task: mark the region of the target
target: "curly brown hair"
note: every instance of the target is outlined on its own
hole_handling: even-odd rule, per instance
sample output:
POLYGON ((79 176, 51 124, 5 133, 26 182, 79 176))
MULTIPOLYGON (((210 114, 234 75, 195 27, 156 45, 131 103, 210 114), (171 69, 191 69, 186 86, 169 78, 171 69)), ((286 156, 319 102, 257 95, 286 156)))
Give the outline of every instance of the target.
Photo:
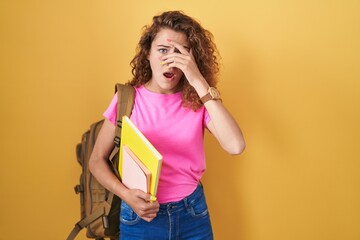
MULTIPOLYGON (((217 61, 219 55, 215 44, 213 41, 213 36, 211 32, 205 29, 194 19, 186 15, 181 11, 169 11, 153 17, 153 21, 151 25, 145 26, 144 30, 137 47, 135 56, 130 63, 132 70, 133 77, 129 84, 136 86, 140 86, 151 80, 152 74, 150 64, 147 58, 150 52, 152 42, 160 30, 164 28, 168 28, 178 32, 184 33, 187 37, 199 70, 210 86, 215 87, 217 82, 217 75, 219 71, 219 65, 217 61)), ((194 88, 190 85, 185 76, 184 75, 179 83, 182 90, 182 96, 183 106, 196 110, 202 106, 200 99, 194 88)))

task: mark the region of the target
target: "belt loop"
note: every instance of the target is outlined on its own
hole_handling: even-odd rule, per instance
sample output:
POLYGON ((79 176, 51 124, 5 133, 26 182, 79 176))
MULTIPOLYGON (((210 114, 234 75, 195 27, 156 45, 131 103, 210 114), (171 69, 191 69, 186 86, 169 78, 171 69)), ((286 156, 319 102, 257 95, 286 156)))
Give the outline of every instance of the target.
POLYGON ((186 210, 189 206, 188 201, 188 197, 187 197, 183 199, 183 200, 186 210))

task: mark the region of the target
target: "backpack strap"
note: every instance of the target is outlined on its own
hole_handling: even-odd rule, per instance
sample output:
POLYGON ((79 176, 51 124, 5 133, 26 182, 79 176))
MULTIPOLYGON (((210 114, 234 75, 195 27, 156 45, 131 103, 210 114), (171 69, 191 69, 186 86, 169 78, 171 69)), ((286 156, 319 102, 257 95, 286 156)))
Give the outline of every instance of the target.
POLYGON ((118 100, 116 124, 115 137, 114 142, 116 147, 119 148, 120 146, 120 139, 122 127, 122 120, 123 116, 130 116, 133 107, 135 94, 135 90, 131 85, 117 84, 116 84, 115 88, 115 92, 119 93, 118 94, 118 100))
MULTIPOLYGON (((113 161, 115 155, 119 152, 120 144, 120 140, 122 128, 122 120, 123 116, 130 116, 133 108, 135 96, 135 90, 133 86, 129 85, 121 84, 117 83, 115 86, 115 93, 117 92, 118 97, 117 110, 116 125, 114 142, 115 146, 111 154, 110 155, 109 159, 113 167, 114 172, 120 179, 120 175, 118 171, 117 161, 113 161)), ((111 191, 108 196, 107 201, 109 207, 105 209, 105 215, 107 216, 109 212, 112 205, 112 202, 114 195, 111 191)))
MULTIPOLYGON (((130 116, 133 108, 135 96, 135 91, 134 86, 121 84, 117 83, 115 87, 115 92, 117 92, 118 97, 117 110, 116 125, 114 142, 115 146, 111 154, 110 155, 109 159, 113 167, 114 172, 120 179, 120 175, 118 171, 117 161, 113 161, 120 148, 120 143, 122 127, 122 120, 123 116, 130 116)), ((105 205, 104 214, 105 220, 105 224, 107 221, 107 217, 109 213, 111 208, 114 195, 110 190, 107 199, 107 205, 105 205)))
POLYGON ((120 140, 122 128, 122 120, 123 116, 130 116, 131 114, 134 103, 135 95, 135 91, 134 87, 130 85, 121 84, 117 83, 115 87, 115 92, 117 92, 118 97, 118 101, 116 123, 115 135, 114 142, 115 146, 109 158, 112 163, 112 160, 119 150, 120 146, 120 140))
POLYGON ((67 238, 67 240, 73 240, 83 228, 87 226, 97 219, 104 215, 104 209, 98 209, 98 210, 94 212, 90 215, 76 223, 73 229, 67 238))

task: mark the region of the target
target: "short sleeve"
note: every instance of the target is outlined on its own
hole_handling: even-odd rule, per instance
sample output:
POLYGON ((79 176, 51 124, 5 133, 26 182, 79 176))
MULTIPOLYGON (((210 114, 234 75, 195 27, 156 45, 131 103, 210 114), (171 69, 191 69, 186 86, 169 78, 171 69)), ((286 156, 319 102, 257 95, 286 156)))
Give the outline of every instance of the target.
POLYGON ((103 116, 115 125, 116 125, 117 109, 117 104, 118 100, 117 93, 113 96, 111 103, 110 104, 106 110, 103 114, 103 116))

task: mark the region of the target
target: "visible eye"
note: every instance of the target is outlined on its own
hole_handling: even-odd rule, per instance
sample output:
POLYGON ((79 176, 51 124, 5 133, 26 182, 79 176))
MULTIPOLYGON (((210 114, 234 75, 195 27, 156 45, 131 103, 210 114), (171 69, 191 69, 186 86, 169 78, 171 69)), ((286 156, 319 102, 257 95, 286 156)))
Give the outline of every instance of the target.
POLYGON ((163 54, 166 54, 168 50, 169 49, 164 48, 160 48, 158 51, 163 54))

